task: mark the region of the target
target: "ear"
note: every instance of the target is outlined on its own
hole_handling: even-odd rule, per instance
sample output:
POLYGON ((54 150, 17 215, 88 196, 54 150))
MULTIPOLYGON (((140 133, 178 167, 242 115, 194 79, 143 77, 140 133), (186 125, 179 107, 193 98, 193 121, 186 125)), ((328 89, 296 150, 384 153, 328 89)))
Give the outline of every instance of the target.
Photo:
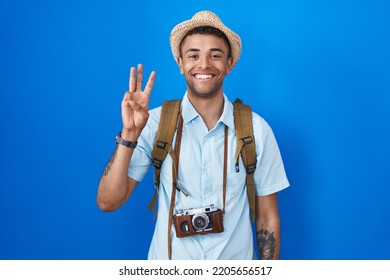
POLYGON ((181 55, 177 56, 177 61, 180 71, 181 74, 184 74, 183 65, 183 60, 181 56, 179 56, 181 55))
POLYGON ((227 60, 226 69, 226 75, 228 75, 231 71, 233 68, 233 57, 229 57, 227 60))

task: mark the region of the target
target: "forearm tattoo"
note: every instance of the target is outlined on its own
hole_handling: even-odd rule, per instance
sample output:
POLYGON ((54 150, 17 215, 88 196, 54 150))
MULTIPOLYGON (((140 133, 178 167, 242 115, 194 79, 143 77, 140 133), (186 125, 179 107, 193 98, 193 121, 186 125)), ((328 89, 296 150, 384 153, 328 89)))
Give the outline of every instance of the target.
POLYGON ((113 153, 111 157, 106 165, 105 169, 104 170, 103 175, 106 176, 109 172, 116 156, 117 150, 117 148, 116 148, 113 153))
POLYGON ((257 241, 259 257, 261 259, 268 260, 272 260, 274 257, 276 244, 276 240, 274 236, 274 232, 270 232, 264 229, 262 229, 257 231, 257 241))

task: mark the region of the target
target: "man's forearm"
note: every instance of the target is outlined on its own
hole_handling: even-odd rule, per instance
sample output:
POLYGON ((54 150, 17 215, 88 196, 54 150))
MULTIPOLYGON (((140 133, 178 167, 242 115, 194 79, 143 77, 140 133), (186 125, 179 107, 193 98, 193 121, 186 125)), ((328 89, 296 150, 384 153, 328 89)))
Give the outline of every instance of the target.
POLYGON ((129 195, 128 180, 127 172, 130 160, 133 153, 133 149, 128 148, 121 145, 118 145, 114 151, 106 166, 104 170, 99 184, 97 200, 98 206, 104 211, 112 211, 116 209, 120 206, 125 202, 129 195))
POLYGON ((280 245, 280 235, 279 224, 270 226, 272 225, 262 225, 257 229, 256 234, 258 253, 260 259, 269 260, 275 259, 279 259, 280 245))

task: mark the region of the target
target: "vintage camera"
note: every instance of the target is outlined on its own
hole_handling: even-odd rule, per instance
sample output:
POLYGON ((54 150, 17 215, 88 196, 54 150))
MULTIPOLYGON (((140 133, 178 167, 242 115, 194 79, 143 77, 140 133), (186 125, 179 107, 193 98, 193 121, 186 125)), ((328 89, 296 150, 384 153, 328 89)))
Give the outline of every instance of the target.
POLYGON ((223 211, 220 209, 214 207, 214 205, 210 205, 209 207, 205 207, 194 209, 191 208, 187 210, 178 210, 176 214, 173 217, 176 233, 176 235, 178 238, 190 236, 198 234, 219 233, 224 231, 223 224, 223 211))

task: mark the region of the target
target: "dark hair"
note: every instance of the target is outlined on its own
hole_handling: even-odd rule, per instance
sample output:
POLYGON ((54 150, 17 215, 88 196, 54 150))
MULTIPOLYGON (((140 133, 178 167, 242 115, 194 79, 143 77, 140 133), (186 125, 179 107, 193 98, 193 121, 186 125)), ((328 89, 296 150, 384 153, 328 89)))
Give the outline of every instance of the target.
POLYGON ((190 35, 198 34, 213 35, 218 37, 224 39, 225 42, 228 48, 228 56, 230 59, 231 55, 231 47, 228 39, 226 35, 220 30, 214 27, 210 26, 199 26, 201 27, 196 27, 189 31, 185 36, 181 42, 179 48, 180 57, 182 56, 182 52, 181 48, 184 41, 187 36, 192 36, 190 35))

